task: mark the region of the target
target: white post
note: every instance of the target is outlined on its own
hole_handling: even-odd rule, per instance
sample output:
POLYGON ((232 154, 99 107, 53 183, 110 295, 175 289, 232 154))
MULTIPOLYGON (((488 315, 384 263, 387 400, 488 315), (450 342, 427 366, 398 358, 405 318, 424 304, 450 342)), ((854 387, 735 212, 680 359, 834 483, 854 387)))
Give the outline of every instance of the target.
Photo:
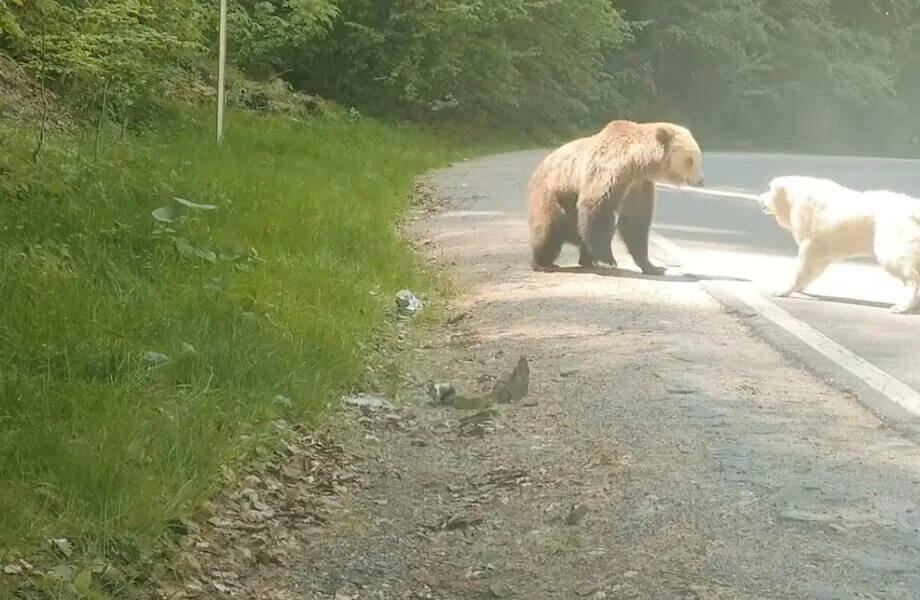
POLYGON ((227 15, 227 0, 220 0, 220 7, 219 32, 219 62, 218 85, 217 133, 217 145, 220 146, 223 140, 223 129, 225 98, 225 78, 226 56, 226 37, 227 15))

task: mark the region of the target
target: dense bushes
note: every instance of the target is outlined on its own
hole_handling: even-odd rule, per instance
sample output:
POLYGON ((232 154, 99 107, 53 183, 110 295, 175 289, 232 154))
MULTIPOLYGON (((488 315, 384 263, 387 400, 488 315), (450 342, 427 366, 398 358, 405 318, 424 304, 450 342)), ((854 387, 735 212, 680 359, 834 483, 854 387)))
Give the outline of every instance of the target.
MULTIPOLYGON (((916 148, 920 124, 915 108, 920 102, 920 0, 475 0, 238 0, 230 3, 230 47, 232 63, 251 79, 265 81, 281 77, 301 90, 357 106, 362 112, 425 121, 499 126, 519 132, 546 130, 567 132, 616 116, 683 120, 708 139, 778 147, 894 153, 916 148)), ((144 116, 162 97, 189 97, 212 83, 218 0, 0 0, 1 49, 23 62, 37 78, 43 61, 51 83, 77 107, 98 110, 105 95, 114 115, 144 116)))

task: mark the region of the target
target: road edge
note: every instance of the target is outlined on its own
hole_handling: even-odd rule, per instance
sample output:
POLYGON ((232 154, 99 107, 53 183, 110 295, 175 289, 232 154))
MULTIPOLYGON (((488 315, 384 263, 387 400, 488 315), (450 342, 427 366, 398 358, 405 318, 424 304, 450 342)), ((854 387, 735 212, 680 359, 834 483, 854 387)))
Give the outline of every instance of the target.
MULTIPOLYGON (((920 416, 905 408, 892 398, 875 388, 858 375, 819 351, 803 339, 766 316, 756 308, 717 281, 700 280, 697 285, 720 304, 723 310, 737 318, 740 324, 772 347, 797 366, 803 369, 854 401, 880 420, 882 424, 914 442, 920 444, 920 416)), ((657 234, 652 234, 650 241, 668 262, 686 265, 682 251, 676 244, 657 234)), ((907 386, 870 363, 865 362, 894 381, 907 386)), ((785 313, 782 309, 764 298, 765 302, 785 313)), ((813 328, 802 322, 803 327, 813 328)), ((819 336, 825 336, 814 330, 819 336)))

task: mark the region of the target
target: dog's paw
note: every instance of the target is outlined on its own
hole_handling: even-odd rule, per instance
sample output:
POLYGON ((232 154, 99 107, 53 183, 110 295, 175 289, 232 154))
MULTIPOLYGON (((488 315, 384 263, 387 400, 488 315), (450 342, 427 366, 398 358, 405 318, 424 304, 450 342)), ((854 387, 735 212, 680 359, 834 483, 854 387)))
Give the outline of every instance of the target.
POLYGON ((900 303, 894 305, 889 309, 891 313, 896 314, 909 314, 914 311, 914 307, 910 304, 904 303, 900 303))
POLYGON ((788 297, 796 290, 788 288, 779 288, 771 291, 770 294, 773 297, 783 298, 788 297))

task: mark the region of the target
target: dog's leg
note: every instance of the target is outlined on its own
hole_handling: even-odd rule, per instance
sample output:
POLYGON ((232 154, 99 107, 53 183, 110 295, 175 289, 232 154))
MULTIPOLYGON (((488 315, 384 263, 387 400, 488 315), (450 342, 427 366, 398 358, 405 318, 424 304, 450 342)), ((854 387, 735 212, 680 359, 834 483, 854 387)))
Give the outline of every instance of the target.
POLYGON ((897 314, 907 314, 916 310, 920 303, 920 280, 914 280, 907 282, 905 299, 901 302, 891 307, 890 312, 897 314))
POLYGON ((793 281, 787 286, 772 293, 775 297, 786 297, 793 293, 802 291, 825 271, 832 261, 828 259, 821 248, 810 242, 804 242, 799 246, 797 271, 793 281))

